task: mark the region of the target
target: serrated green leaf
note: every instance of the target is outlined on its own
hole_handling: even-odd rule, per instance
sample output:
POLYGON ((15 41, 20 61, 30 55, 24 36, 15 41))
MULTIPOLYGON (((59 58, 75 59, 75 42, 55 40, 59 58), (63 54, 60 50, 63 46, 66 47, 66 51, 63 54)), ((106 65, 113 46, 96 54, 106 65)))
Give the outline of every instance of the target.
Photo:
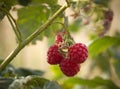
MULTIPOLYGON (((97 77, 93 79, 89 80, 91 79, 85 79, 79 78, 75 77, 77 78, 70 78, 65 81, 63 86, 67 86, 69 87, 69 86, 73 87, 75 84, 79 84, 81 86, 85 86, 91 88, 96 88, 100 86, 104 86, 108 88, 109 89, 119 89, 111 80, 105 79, 100 78, 102 77, 97 77)), ((66 87, 66 88, 67 88, 68 87, 66 87)))
POLYGON ((44 8, 41 6, 30 6, 26 8, 22 8, 18 10, 18 14, 19 18, 18 17, 18 22, 20 29, 20 30, 22 34, 24 40, 26 38, 36 30, 41 23, 42 25, 44 21, 45 22, 47 20, 48 16, 49 12, 50 13, 48 9, 46 7, 44 8), (44 12, 45 11, 47 12, 44 12))
POLYGON ((89 52, 90 57, 91 56, 95 56, 102 52, 103 52, 110 47, 117 44, 120 44, 120 37, 114 37, 106 36, 102 38, 99 38, 95 40, 90 44, 88 48, 89 52))
MULTIPOLYGON (((52 14, 56 11, 57 11, 60 6, 58 5, 56 0, 50 0, 52 1, 47 0, 44 1, 40 0, 36 0, 32 2, 35 3, 30 5, 30 6, 22 8, 18 10, 18 23, 20 30, 20 31, 22 34, 23 41, 25 39, 31 34, 41 25, 47 21, 52 14), (45 5, 45 3, 49 4, 49 7, 48 5, 45 5), (47 2, 49 1, 49 3, 47 2)), ((49 27, 47 31, 42 32, 42 34, 41 34, 37 37, 36 37, 33 42, 34 44, 36 40, 41 40, 43 37, 44 36, 50 37, 52 35, 53 31, 53 28, 58 28, 58 25, 53 25, 49 27), (50 30, 51 28, 52 30, 50 30)), ((60 21, 62 19, 56 19, 60 21)))

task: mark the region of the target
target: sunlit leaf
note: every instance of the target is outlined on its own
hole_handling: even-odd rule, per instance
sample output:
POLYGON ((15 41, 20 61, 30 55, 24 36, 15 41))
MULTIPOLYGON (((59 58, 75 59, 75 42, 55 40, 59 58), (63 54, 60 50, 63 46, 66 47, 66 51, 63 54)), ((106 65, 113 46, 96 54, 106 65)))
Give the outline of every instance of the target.
POLYGON ((57 79, 61 79, 63 77, 63 73, 60 71, 59 64, 58 66, 54 65, 56 66, 52 66, 51 69, 54 75, 54 77, 52 78, 57 79))
POLYGON ((79 84, 81 86, 83 86, 91 88, 95 88, 100 86, 104 86, 108 88, 109 89, 119 89, 111 80, 103 79, 99 77, 97 77, 95 78, 90 80, 90 79, 74 78, 70 78, 65 81, 63 86, 69 86, 73 87, 74 85, 79 84))
POLYGON ((102 52, 103 52, 110 47, 117 44, 120 44, 120 38, 119 37, 115 37, 105 36, 107 37, 99 38, 95 40, 90 44, 88 48, 89 52, 90 57, 91 56, 95 56, 102 52))

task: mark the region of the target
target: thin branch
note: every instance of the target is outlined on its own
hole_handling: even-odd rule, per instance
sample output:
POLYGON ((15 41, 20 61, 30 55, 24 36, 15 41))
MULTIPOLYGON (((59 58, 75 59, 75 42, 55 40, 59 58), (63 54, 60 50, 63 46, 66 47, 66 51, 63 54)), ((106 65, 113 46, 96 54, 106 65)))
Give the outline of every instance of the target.
POLYGON ((69 8, 70 6, 70 1, 68 0, 66 0, 66 2, 68 6, 69 8))
POLYGON ((22 42, 20 30, 19 29, 15 19, 13 17, 9 12, 2 8, 0 8, 3 12, 4 10, 4 14, 5 12, 7 16, 9 21, 10 21, 10 23, 13 29, 17 38, 20 44, 21 40, 22 42), (14 25, 15 24, 16 27, 13 27, 14 25), (11 21, 11 19, 12 19, 12 20, 11 21), (13 21, 13 22, 12 23, 12 21, 13 21), (14 24, 13 23, 14 21, 14 24))
POLYGON ((21 40, 17 31, 16 28, 15 28, 13 23, 10 17, 7 15, 7 17, 13 29, 16 36, 19 43, 21 43, 21 40))
POLYGON ((70 39, 75 43, 75 42, 71 35, 70 34, 70 33, 67 28, 68 28, 68 24, 69 20, 68 22, 68 16, 65 16, 64 14, 64 22, 65 30, 67 33, 70 39))
POLYGON ((19 41, 22 41, 21 36, 21 35, 18 25, 16 21, 9 12, 8 14, 13 21, 16 27, 16 30, 19 36, 19 41))

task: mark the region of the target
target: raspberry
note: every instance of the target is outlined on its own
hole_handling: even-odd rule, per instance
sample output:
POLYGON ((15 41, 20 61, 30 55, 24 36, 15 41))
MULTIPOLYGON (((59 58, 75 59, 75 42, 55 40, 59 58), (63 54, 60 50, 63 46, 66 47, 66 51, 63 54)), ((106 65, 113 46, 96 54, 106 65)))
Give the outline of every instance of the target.
POLYGON ((60 63, 60 68, 61 70, 66 76, 70 77, 75 75, 79 72, 80 68, 80 65, 74 62, 69 59, 65 59, 60 63))
POLYGON ((85 45, 81 43, 77 43, 75 44, 70 47, 69 47, 68 51, 68 55, 72 61, 76 62, 77 63, 82 63, 87 59, 88 55, 88 51, 86 45, 85 45))
POLYGON ((55 44, 58 45, 62 42, 63 42, 63 41, 62 37, 60 33, 58 33, 55 40, 55 44))
POLYGON ((54 45, 50 47, 47 53, 47 58, 48 56, 47 60, 49 64, 59 64, 63 58, 62 54, 60 53, 57 45, 54 45))

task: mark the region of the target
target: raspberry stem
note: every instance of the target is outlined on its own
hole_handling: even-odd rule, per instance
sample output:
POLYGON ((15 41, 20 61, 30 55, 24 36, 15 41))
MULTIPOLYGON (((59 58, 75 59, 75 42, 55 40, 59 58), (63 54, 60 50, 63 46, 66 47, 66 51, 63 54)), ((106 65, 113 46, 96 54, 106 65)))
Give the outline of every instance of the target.
POLYGON ((69 43, 70 41, 70 43, 73 42, 71 43, 75 43, 75 42, 71 35, 70 34, 69 30, 68 32, 66 21, 64 22, 66 23, 58 22, 53 22, 56 23, 61 24, 63 27, 63 31, 61 32, 66 32, 66 34, 64 38, 64 39, 71 39, 71 41, 69 40, 65 41, 67 40, 64 41, 69 43), (68 42, 68 41, 69 41, 69 42, 68 42))
POLYGON ((6 10, 2 8, 0 8, 0 10, 1 10, 6 14, 9 21, 11 25, 16 36, 19 44, 21 43, 22 39, 21 38, 21 34, 17 24, 15 20, 11 14, 6 10), (14 27, 14 25, 15 25, 15 26, 14 27))

